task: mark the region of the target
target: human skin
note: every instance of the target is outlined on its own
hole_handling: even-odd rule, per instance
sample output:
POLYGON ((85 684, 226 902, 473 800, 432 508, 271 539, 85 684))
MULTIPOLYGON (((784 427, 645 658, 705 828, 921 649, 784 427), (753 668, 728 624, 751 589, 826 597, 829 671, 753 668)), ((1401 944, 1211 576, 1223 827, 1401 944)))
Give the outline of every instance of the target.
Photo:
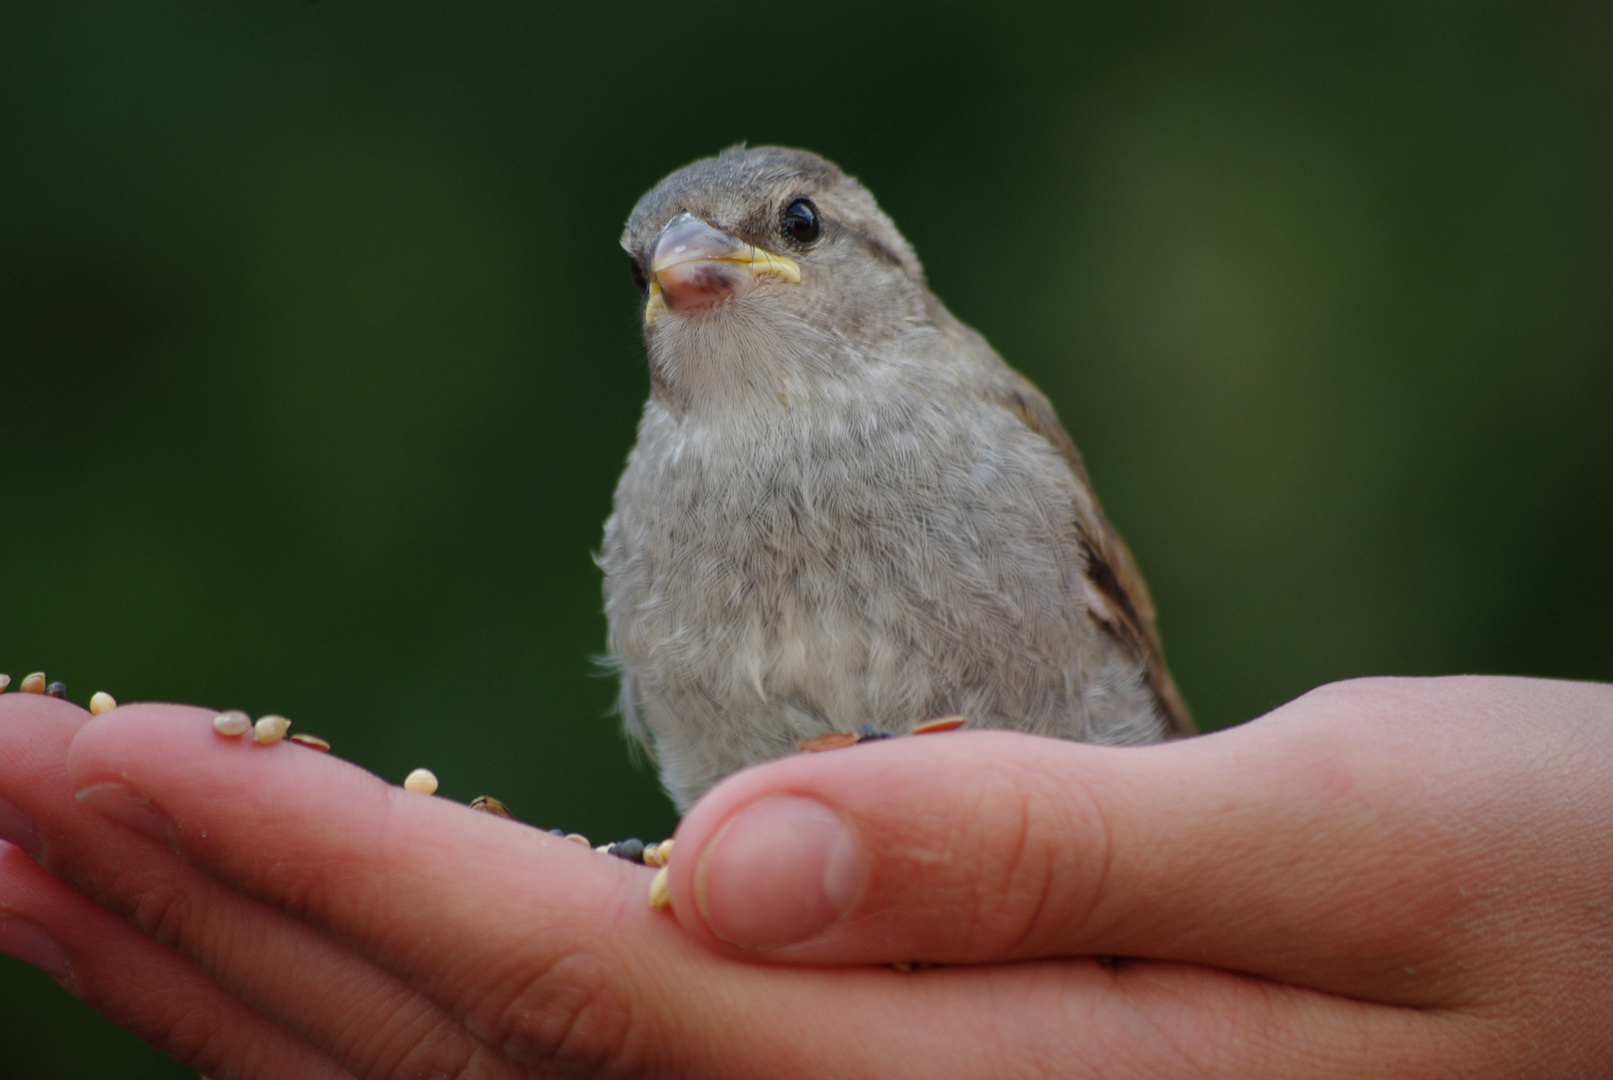
POLYGON ((678 830, 670 914, 645 905, 650 871, 437 798, 408 794, 330 755, 216 736, 204 710, 159 704, 123 707, 94 720, 67 703, 35 695, 0 695, 0 833, 31 851, 0 845, 0 946, 42 967, 93 1007, 211 1077, 507 1077, 549 1075, 752 1077, 1538 1077, 1607 1075, 1613 1033, 1613 687, 1512 679, 1365 680, 1322 688, 1238 729, 1144 748, 1103 748, 992 731, 891 740, 770 763, 728 779, 693 808, 678 830), (117 804, 115 781, 151 801, 117 804), (898 960, 945 964, 900 973, 898 960))

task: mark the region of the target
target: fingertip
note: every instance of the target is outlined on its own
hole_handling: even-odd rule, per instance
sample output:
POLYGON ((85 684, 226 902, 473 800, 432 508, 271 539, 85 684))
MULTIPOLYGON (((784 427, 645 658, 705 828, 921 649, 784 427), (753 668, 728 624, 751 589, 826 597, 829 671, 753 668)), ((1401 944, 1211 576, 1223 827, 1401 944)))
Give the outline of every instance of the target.
POLYGON ((695 911, 713 936, 743 949, 772 949, 802 942, 828 929, 855 906, 868 880, 868 861, 859 832, 834 809, 817 800, 795 795, 776 795, 747 804, 730 816, 697 854, 691 884, 695 911))
POLYGON ((89 719, 76 733, 67 754, 68 777, 79 787, 111 779, 128 779, 129 770, 188 768, 195 765, 198 756, 229 750, 237 752, 255 746, 251 738, 229 737, 216 730, 213 722, 218 713, 214 710, 193 706, 162 703, 133 703, 89 719))

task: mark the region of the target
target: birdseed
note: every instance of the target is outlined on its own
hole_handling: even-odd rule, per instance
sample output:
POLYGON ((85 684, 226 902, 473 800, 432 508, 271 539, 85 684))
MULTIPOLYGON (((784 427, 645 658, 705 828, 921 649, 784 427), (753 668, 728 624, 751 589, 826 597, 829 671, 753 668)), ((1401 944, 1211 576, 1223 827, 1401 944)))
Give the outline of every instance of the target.
POLYGON ((117 701, 108 693, 103 691, 94 693, 89 703, 89 710, 92 715, 100 715, 117 707, 117 701))
POLYGON ((577 833, 566 833, 564 839, 581 845, 585 847, 590 847, 592 846, 584 835, 577 833))
POLYGON ((49 696, 59 699, 65 699, 67 694, 67 689, 64 682, 58 681, 49 684, 45 689, 44 693, 49 696))
POLYGON ((496 816, 513 819, 514 816, 504 803, 493 797, 484 795, 473 799, 469 805, 471 809, 476 810, 496 816))
POLYGON ((438 789, 439 785, 437 777, 429 769, 421 768, 416 768, 408 774, 403 783, 405 789, 412 792, 425 795, 434 795, 438 789))
POLYGON ((46 687, 46 676, 44 672, 35 672, 24 677, 18 687, 22 692, 38 694, 44 694, 46 687))
POLYGON ((607 846, 606 853, 629 862, 642 864, 645 850, 644 842, 636 838, 630 838, 607 846))
POLYGON ((656 873, 649 887, 648 898, 649 906, 657 910, 665 910, 671 906, 669 875, 669 867, 663 865, 656 873))
POLYGON ((4 692, 11 682, 10 676, 2 673, 0 673, 0 692, 4 692))
POLYGON ((966 717, 958 716, 950 716, 935 719, 919 724, 912 729, 911 734, 917 735, 944 732, 958 729, 964 726, 969 722, 966 717))
POLYGON ((301 733, 288 735, 289 741, 323 752, 328 752, 332 745, 325 739, 311 734, 301 733))
POLYGON ((254 727, 248 714, 240 710, 228 710, 215 716, 213 720, 213 726, 218 733, 227 737, 238 737, 244 735, 254 727))
POLYGON ((291 725, 290 721, 286 718, 277 714, 269 714, 259 718, 254 725, 253 737, 255 742, 264 745, 269 745, 279 742, 284 739, 291 725))
POLYGON ((855 732, 842 732, 836 731, 798 742, 798 750, 805 752, 821 752, 840 748, 856 744, 860 740, 855 732))

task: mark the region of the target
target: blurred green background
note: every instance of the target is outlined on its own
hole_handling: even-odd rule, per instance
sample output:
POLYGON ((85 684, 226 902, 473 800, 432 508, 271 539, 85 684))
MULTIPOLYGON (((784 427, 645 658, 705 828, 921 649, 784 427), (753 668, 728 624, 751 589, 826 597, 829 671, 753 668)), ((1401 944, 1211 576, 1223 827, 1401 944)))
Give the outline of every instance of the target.
MULTIPOLYGON (((497 793, 524 819, 606 836, 665 834, 675 820, 649 772, 631 765, 608 709, 614 688, 589 661, 605 638, 593 551, 647 383, 619 227, 637 197, 667 171, 740 139, 812 147, 865 180, 920 252, 938 295, 1051 394, 1152 584, 1176 678, 1206 728, 1240 722, 1327 680, 1372 673, 1502 672, 1613 679, 1613 11, 1605 3, 1069 4, 599 5, 330 3, 4 4, 0 25, 0 672, 49 671, 82 704, 92 691, 284 713, 388 779, 428 763, 451 798, 497 793)), ((8 1077, 190 1076, 99 1018, 23 964, 0 959, 0 1035, 8 1077)))

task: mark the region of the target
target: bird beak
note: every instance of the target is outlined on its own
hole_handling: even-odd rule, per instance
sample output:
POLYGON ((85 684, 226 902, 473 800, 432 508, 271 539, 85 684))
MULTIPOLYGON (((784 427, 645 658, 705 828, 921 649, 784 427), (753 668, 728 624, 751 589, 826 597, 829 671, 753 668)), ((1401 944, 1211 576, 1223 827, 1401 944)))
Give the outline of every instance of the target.
POLYGON ((649 295, 644 317, 647 327, 666 309, 679 310, 708 305, 749 292, 764 279, 776 279, 796 285, 802 280, 799 265, 786 256, 773 254, 745 243, 735 236, 685 212, 670 221, 657 238, 650 262, 649 295))

